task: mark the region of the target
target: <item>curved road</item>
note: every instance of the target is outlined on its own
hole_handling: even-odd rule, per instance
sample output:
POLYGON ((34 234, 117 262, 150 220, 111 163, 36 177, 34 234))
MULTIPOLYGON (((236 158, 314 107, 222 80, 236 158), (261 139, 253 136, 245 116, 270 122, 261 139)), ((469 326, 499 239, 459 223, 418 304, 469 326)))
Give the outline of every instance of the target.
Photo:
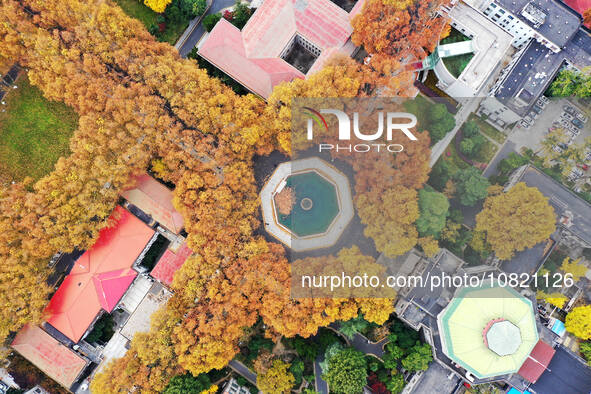
MULTIPOLYGON (((191 51, 205 32, 202 23, 199 23, 191 33, 184 43, 179 49, 180 57, 186 58, 191 51)), ((213 0, 212 5, 206 13, 206 15, 213 14, 221 11, 221 10, 234 5, 236 1, 234 0, 213 0)))

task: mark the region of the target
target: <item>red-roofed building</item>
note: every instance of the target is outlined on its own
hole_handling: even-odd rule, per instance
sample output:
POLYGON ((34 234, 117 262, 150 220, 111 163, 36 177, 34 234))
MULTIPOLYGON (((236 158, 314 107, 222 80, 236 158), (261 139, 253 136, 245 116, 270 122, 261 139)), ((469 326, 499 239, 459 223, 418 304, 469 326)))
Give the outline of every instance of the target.
POLYGON ((12 343, 11 347, 36 366, 48 376, 66 388, 70 389, 87 365, 87 361, 65 346, 52 337, 38 326, 26 325, 19 332, 12 343))
POLYGON ((252 16, 241 31, 223 18, 219 21, 199 48, 199 54, 251 91, 265 98, 269 97, 274 86, 282 82, 305 77, 319 70, 327 57, 322 55, 329 49, 333 52, 339 51, 351 55, 355 47, 348 42, 353 30, 350 21, 361 9, 365 0, 358 0, 350 14, 330 0, 265 0, 252 16), (312 64, 310 68, 298 65, 299 69, 284 59, 289 59, 292 48, 298 45, 310 53, 312 64))
POLYGON ((172 191, 152 177, 148 173, 135 178, 136 184, 134 188, 122 192, 121 196, 144 212, 150 216, 161 225, 177 235, 182 229, 184 225, 182 214, 176 211, 172 203, 173 196, 172 191))
POLYGON ((180 268, 192 253, 186 244, 183 244, 176 253, 169 249, 167 249, 151 272, 150 275, 167 286, 170 286, 173 280, 174 273, 180 268))
POLYGON ((517 373, 531 383, 535 383, 547 368, 556 351, 554 348, 541 340, 539 340, 532 350, 530 354, 517 373))
POLYGON ((154 231, 126 210, 118 206, 113 214, 119 217, 114 226, 102 230, 96 243, 76 261, 71 271, 52 298, 45 312, 49 315, 47 322, 77 344, 101 310, 111 312, 138 274, 131 268, 154 234, 154 231))
MULTIPOLYGON (((587 10, 591 10, 591 0, 563 0, 565 4, 566 4, 581 15, 587 10)), ((588 24, 587 27, 591 28, 591 24, 588 24)))

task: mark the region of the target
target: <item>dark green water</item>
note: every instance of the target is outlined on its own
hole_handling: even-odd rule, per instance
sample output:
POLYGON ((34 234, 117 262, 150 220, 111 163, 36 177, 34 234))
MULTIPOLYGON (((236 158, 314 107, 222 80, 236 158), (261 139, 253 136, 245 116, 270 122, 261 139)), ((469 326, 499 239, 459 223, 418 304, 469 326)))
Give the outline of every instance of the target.
POLYGON ((279 214, 279 222, 299 236, 305 236, 322 233, 326 231, 339 211, 336 190, 333 185, 315 172, 309 172, 291 176, 286 179, 286 186, 295 190, 296 201, 290 215, 283 215, 279 214), (305 198, 310 198, 313 202, 313 207, 308 211, 301 209, 301 200, 305 198))

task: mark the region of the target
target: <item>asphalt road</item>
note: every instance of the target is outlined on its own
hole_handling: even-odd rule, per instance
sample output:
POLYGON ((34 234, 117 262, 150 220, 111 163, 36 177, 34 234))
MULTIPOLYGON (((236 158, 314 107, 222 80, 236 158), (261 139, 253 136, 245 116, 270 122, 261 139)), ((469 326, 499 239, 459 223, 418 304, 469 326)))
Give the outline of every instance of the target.
POLYGON ((248 381, 256 386, 256 383, 257 375, 240 362, 235 360, 231 360, 229 364, 229 367, 235 371, 248 380, 248 381))
MULTIPOLYGON (((199 40, 205 33, 202 23, 200 23, 192 32, 187 39, 179 49, 180 57, 186 58, 187 56, 195 46, 199 40)), ((212 6, 210 8, 206 13, 206 15, 213 14, 217 13, 223 9, 234 5, 236 0, 213 0, 212 6)))
POLYGON ((561 346, 556 349, 556 352, 548 367, 548 370, 544 372, 538 381, 531 387, 539 394, 574 393, 587 393, 591 392, 591 368, 584 364, 561 346))
POLYGON ((328 383, 321 378, 322 372, 322 368, 321 370, 320 364, 324 359, 324 354, 320 354, 322 355, 318 355, 314 364, 315 386, 316 391, 321 394, 329 394, 328 383))
POLYGON ((368 342, 368 339, 364 336, 360 334, 356 334, 350 342, 351 345, 357 350, 362 352, 367 355, 373 355, 381 359, 384 354, 383 346, 390 341, 386 337, 381 341, 376 343, 368 342))

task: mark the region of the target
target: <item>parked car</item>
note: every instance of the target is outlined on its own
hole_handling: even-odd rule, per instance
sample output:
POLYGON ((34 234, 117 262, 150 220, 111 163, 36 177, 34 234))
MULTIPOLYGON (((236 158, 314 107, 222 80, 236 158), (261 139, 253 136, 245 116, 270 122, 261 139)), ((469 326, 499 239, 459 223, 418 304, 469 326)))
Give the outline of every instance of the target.
POLYGON ((589 118, 582 113, 578 113, 576 116, 576 118, 580 120, 581 122, 586 123, 587 123, 588 119, 589 118))
POLYGON ((580 129, 584 127, 584 123, 578 119, 573 119, 572 122, 574 125, 580 129))
POLYGON ((568 113, 572 115, 576 114, 576 109, 572 106, 568 105, 564 105, 566 106, 563 106, 563 110, 568 113))
POLYGON ((561 116, 563 117, 561 118, 569 119, 567 120, 572 121, 574 119, 573 115, 569 114, 570 113, 563 112, 561 116))

